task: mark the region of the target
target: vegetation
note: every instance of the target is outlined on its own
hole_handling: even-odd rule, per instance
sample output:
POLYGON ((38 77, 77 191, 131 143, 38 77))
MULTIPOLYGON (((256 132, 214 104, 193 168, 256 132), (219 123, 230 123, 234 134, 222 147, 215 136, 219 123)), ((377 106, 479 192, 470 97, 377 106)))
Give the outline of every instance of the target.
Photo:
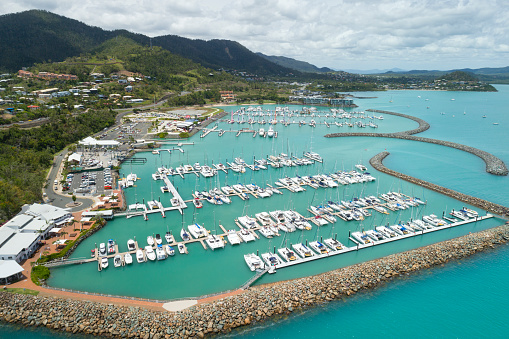
POLYGON ((10 293, 21 294, 27 294, 37 296, 39 293, 39 291, 29 289, 21 288, 7 288, 3 290, 10 293))
POLYGON ((41 192, 48 168, 52 165, 53 155, 63 149, 68 145, 110 126, 114 123, 116 113, 108 110, 100 110, 73 116, 64 111, 56 112, 50 116, 50 121, 39 128, 27 129, 21 129, 15 126, 5 130, 0 130, 0 221, 8 220, 17 213, 23 204, 36 202, 42 199, 41 192))
POLYGON ((41 265, 37 265, 32 267, 31 275, 31 279, 33 283, 39 286, 43 283, 41 282, 44 281, 48 279, 50 275, 50 269, 46 267, 41 265))

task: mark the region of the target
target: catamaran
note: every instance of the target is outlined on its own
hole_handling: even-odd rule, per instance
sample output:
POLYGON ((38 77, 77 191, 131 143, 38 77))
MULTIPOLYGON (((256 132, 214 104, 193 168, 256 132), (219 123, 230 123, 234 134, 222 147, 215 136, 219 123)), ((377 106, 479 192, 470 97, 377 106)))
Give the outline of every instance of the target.
POLYGON ((216 235, 212 234, 213 235, 209 235, 205 241, 209 247, 213 250, 220 248, 224 248, 224 244, 225 246, 223 239, 216 235))
POLYGON ((244 255, 244 257, 245 261, 251 271, 255 271, 257 269, 261 269, 265 266, 264 265, 262 261, 258 256, 253 253, 252 253, 244 255))
POLYGON ((282 259, 276 254, 274 253, 267 252, 267 253, 260 254, 262 258, 268 266, 275 266, 283 263, 282 259))
POLYGON ((192 225, 188 225, 188 229, 190 234, 195 238, 205 237, 208 236, 208 232, 204 227, 199 225, 196 223, 192 225))

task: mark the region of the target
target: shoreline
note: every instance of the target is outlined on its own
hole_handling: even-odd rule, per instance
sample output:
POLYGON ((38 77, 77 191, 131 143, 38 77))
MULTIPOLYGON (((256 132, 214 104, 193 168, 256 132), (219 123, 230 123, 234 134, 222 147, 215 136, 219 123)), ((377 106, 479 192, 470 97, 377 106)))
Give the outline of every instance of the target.
POLYGON ((289 314, 294 311, 311 307, 353 295, 360 291, 377 288, 403 274, 409 274, 445 264, 450 261, 468 257, 507 244, 509 240, 509 223, 497 227, 419 248, 323 273, 318 275, 257 286, 243 292, 206 303, 201 303, 183 311, 174 313, 149 310, 141 307, 121 306, 96 302, 53 297, 16 294, 6 292, 0 293, 0 321, 28 326, 43 326, 51 329, 73 333, 93 334, 98 336, 117 337, 177 338, 202 337, 209 334, 226 333, 236 328, 265 320, 272 317, 289 314))

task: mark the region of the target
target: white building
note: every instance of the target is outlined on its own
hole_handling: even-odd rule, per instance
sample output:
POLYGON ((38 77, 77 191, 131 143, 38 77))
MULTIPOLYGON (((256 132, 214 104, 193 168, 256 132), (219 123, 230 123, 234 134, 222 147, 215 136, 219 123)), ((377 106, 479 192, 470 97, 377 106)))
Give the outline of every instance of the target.
POLYGON ((21 212, 0 228, 0 260, 13 260, 20 262, 30 257, 37 249, 41 240, 47 238, 52 229, 72 220, 72 215, 68 210, 45 204, 35 204, 31 205, 24 205, 21 212))
POLYGON ((79 144, 85 147, 90 148, 102 147, 109 148, 115 148, 119 146, 121 144, 117 141, 113 140, 98 140, 92 137, 88 137, 79 142, 79 144))
POLYGON ((12 260, 0 260, 0 283, 5 284, 9 283, 18 279, 21 278, 21 274, 23 271, 23 267, 19 265, 16 261, 12 260))

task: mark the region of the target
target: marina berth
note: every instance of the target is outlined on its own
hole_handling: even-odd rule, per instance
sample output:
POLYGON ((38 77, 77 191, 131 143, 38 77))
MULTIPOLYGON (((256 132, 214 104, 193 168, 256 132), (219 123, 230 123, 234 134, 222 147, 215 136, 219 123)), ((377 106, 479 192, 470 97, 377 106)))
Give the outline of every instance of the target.
POLYGON ((136 258, 138 263, 142 263, 146 261, 145 256, 142 249, 138 249, 136 252, 136 258))
POLYGON ((189 234, 190 233, 196 239, 209 236, 208 235, 208 232, 204 227, 199 225, 197 223, 190 225, 188 225, 189 234))
POLYGON ((297 260, 301 258, 297 256, 294 251, 290 250, 288 247, 278 248, 278 253, 280 254, 282 259, 288 262, 296 261, 297 260))
POLYGON ((275 266, 279 265, 283 263, 282 259, 276 254, 274 253, 266 252, 268 253, 262 253, 261 256, 265 263, 269 266, 275 266))
POLYGON ((166 259, 167 256, 165 250, 162 245, 158 245, 156 248, 156 256, 157 260, 162 260, 166 259))
POLYGON ((293 244, 292 247, 295 251, 297 253, 303 258, 305 258, 310 257, 315 255, 310 249, 309 247, 302 243, 297 243, 299 244, 293 244))
POLYGON ((148 259, 152 261, 156 260, 156 253, 154 251, 153 247, 149 245, 148 245, 144 247, 145 251, 145 254, 148 259))
POLYGON ((239 236, 235 230, 229 230, 227 233, 227 238, 229 243, 232 245, 240 244, 241 242, 241 240, 239 236))
POLYGON ((124 261, 126 265, 128 265, 132 264, 133 260, 131 253, 128 252, 124 254, 124 261))
POLYGON ((251 254, 246 254, 244 255, 244 259, 247 265, 251 271, 259 270, 263 269, 265 265, 264 264, 260 258, 255 254, 253 253, 249 253, 251 254))
POLYGON ((168 244, 164 246, 166 253, 169 256, 174 256, 175 252, 175 250, 168 244))

